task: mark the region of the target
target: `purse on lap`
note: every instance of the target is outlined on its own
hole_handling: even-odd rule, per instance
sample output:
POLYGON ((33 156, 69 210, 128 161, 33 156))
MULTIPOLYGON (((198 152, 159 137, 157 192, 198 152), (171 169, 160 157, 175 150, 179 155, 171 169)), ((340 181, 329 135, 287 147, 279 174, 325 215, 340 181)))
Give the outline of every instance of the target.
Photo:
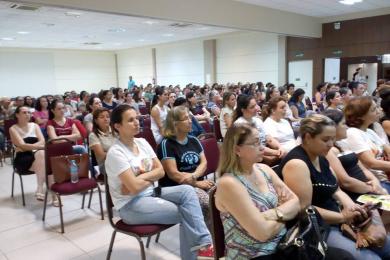
POLYGON ((329 232, 329 227, 323 222, 321 217, 318 212, 313 206, 310 206, 305 209, 304 213, 300 215, 297 222, 288 230, 286 234, 280 242, 277 249, 279 255, 284 259, 309 260, 320 260, 325 259, 326 253, 328 248, 326 242, 329 232))
POLYGON ((70 162, 74 159, 78 167, 78 174, 79 178, 85 178, 89 177, 88 172, 89 174, 89 156, 86 152, 85 154, 78 154, 68 155, 56 156, 50 157, 51 167, 54 179, 56 183, 61 183, 70 181, 70 162))

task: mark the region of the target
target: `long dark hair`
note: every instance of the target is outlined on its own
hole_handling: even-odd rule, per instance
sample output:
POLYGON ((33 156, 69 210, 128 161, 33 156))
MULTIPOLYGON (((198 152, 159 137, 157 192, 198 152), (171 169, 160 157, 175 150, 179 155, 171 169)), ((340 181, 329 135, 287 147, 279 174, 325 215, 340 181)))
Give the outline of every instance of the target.
POLYGON ((136 111, 133 107, 127 104, 122 104, 114 108, 111 114, 110 122, 111 124, 111 128, 117 133, 118 133, 117 129, 113 126, 116 124, 121 124, 123 119, 123 113, 125 113, 127 111, 132 109, 132 110, 136 111))
POLYGON ((247 108, 249 104, 252 99, 256 99, 253 96, 249 95, 241 94, 243 95, 239 95, 237 99, 237 103, 235 111, 233 113, 233 122, 242 116, 243 116, 243 114, 242 109, 246 109, 247 108))
POLYGON ((304 93, 305 95, 305 91, 303 89, 299 88, 295 90, 289 101, 295 103, 299 102, 298 101, 299 96, 303 95, 304 93))
POLYGON ((51 111, 55 109, 58 103, 63 103, 63 101, 56 99, 55 99, 50 103, 49 107, 48 112, 49 110, 49 118, 50 120, 54 119, 55 116, 53 112, 51 111))
POLYGON ((225 92, 223 95, 222 103, 222 107, 225 107, 226 103, 230 98, 233 94, 234 96, 236 95, 232 92, 225 92))
POLYGON ((96 109, 93 113, 93 122, 92 120, 93 126, 93 131, 95 134, 95 135, 99 137, 102 134, 98 131, 100 130, 98 124, 97 125, 96 121, 100 115, 101 114, 105 112, 108 112, 109 115, 109 110, 106 108, 103 107, 101 108, 96 109))
POLYGON ((164 86, 160 86, 155 88, 155 96, 154 94, 153 99, 151 105, 151 110, 158 102, 158 98, 162 95, 164 94, 165 88, 164 86))
POLYGON ((48 104, 47 110, 48 109, 49 111, 49 101, 46 96, 41 96, 36 100, 35 105, 35 110, 40 111, 42 111, 42 107, 40 103, 40 101, 42 98, 46 99, 46 100, 48 104))

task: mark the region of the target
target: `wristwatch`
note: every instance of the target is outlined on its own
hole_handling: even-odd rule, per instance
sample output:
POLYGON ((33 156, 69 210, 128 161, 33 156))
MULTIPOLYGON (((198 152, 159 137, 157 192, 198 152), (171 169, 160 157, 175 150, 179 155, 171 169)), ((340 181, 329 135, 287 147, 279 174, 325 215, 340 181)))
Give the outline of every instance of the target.
POLYGON ((284 215, 282 211, 276 207, 274 209, 277 217, 277 221, 283 221, 283 219, 284 215))

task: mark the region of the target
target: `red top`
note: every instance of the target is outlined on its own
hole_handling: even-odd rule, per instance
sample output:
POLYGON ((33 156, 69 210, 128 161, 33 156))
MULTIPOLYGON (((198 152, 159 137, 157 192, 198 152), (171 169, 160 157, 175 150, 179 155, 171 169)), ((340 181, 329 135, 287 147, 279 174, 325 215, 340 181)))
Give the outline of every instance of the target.
POLYGON ((62 126, 58 124, 53 120, 48 120, 47 125, 48 126, 53 126, 55 130, 56 135, 59 137, 65 135, 71 135, 72 133, 72 127, 74 123, 72 119, 68 118, 66 118, 65 124, 62 126))

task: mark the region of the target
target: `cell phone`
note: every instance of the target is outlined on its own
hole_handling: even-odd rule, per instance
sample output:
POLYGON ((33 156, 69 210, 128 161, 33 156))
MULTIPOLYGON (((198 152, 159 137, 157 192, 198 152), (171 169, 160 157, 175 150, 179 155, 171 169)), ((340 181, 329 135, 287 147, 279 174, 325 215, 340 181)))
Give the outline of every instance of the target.
POLYGON ((158 186, 154 188, 153 192, 153 196, 156 197, 160 197, 161 195, 161 188, 162 187, 158 186))
POLYGON ((369 211, 377 209, 381 207, 382 206, 382 202, 378 202, 373 204, 372 204, 367 207, 368 212, 369 211))

